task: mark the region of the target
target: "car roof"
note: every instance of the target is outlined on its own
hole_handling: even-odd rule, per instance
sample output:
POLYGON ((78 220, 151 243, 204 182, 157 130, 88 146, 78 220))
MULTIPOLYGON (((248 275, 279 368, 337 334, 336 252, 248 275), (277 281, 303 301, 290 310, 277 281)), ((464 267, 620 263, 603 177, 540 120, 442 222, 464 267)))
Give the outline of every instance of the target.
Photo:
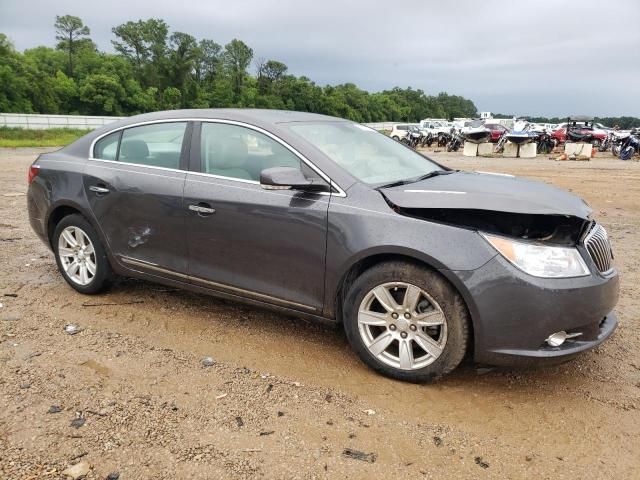
POLYGON ((223 109, 186 109, 155 112, 139 115, 127 118, 130 123, 134 123, 165 119, 168 118, 184 119, 191 118, 208 118, 232 120, 255 124, 273 124, 291 122, 324 121, 345 121, 342 119, 321 114, 284 110, 256 109, 225 108, 223 109))

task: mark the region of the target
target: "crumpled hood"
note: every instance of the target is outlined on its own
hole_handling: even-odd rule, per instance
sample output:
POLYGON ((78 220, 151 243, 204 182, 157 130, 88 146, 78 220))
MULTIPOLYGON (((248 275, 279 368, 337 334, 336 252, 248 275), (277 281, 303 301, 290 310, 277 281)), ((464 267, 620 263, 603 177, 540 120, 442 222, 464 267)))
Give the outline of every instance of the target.
POLYGON ((473 209, 528 214, 566 215, 586 219, 593 210, 580 198, 565 191, 540 182, 528 180, 508 175, 477 172, 455 172, 450 174, 433 177, 416 183, 394 187, 381 189, 382 194, 392 203, 402 208, 413 209, 473 209))

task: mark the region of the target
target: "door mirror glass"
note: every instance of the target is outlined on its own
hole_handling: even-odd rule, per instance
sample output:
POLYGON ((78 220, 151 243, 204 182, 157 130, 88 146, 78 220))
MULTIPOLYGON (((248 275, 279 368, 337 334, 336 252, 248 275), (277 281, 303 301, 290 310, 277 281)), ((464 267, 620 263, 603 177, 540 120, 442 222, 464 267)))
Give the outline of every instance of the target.
POLYGON ((323 179, 307 179, 299 169, 288 167, 274 167, 262 170, 260 176, 260 183, 263 188, 269 190, 286 190, 291 189, 312 192, 327 192, 331 190, 329 186, 323 179))

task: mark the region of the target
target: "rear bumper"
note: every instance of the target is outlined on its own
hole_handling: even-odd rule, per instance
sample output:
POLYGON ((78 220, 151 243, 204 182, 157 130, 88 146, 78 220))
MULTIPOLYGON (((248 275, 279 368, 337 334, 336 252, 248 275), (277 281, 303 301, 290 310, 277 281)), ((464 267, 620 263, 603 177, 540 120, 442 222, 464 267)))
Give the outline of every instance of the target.
POLYGON ((30 225, 39 238, 50 248, 51 248, 47 235, 46 220, 47 203, 44 188, 38 183, 36 178, 28 188, 27 197, 27 206, 30 225))
POLYGON ((595 273, 589 276, 567 279, 545 279, 533 277, 522 272, 498 255, 478 270, 465 272, 456 272, 473 320, 474 338, 474 358, 478 362, 496 365, 528 365, 563 361, 581 352, 595 347, 607 339, 617 327, 617 319, 613 311, 618 300, 619 278, 616 271, 605 277, 595 273), (582 334, 569 340, 559 347, 550 347, 545 341, 551 334, 561 331, 582 334))

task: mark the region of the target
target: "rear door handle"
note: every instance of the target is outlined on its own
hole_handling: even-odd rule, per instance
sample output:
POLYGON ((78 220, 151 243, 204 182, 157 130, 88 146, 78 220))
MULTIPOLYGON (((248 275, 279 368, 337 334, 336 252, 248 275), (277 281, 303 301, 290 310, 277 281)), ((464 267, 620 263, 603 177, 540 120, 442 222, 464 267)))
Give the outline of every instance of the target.
POLYGON ((98 194, 106 194, 110 193, 110 190, 107 188, 102 187, 94 185, 92 186, 90 186, 89 189, 90 190, 98 194))
POLYGON ((202 204, 194 205, 192 204, 188 206, 189 211, 190 210, 196 212, 200 215, 209 215, 215 213, 215 209, 212 208, 206 204, 202 204))

